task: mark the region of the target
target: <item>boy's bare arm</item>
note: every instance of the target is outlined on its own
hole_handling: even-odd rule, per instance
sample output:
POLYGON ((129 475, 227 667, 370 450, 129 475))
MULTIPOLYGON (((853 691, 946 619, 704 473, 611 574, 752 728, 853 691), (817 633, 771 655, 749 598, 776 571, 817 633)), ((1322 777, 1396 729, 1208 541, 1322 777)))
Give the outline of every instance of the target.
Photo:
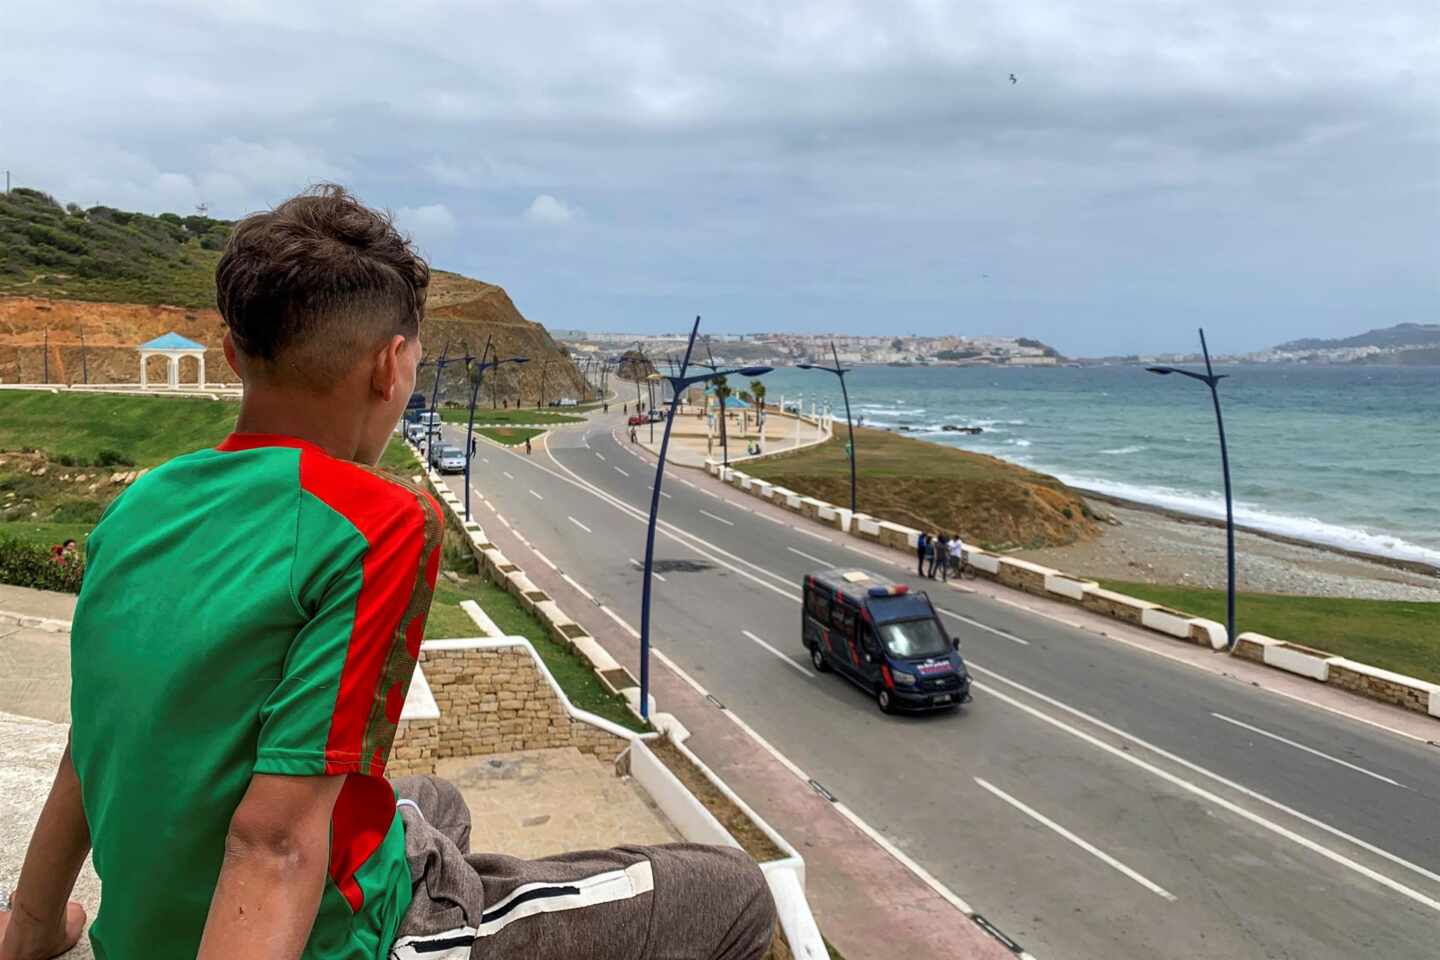
POLYGON ((90 835, 83 809, 80 787, 68 744, 57 768, 57 773, 29 844, 16 890, 11 896, 11 912, 0 911, 0 960, 47 960, 72 948, 83 933, 86 917, 80 904, 67 902, 90 847, 90 835))
POLYGON ((345 776, 296 777, 256 774, 232 819, 225 843, 225 856, 199 948, 198 960, 293 960, 301 955, 315 921, 328 868, 331 815, 345 776))

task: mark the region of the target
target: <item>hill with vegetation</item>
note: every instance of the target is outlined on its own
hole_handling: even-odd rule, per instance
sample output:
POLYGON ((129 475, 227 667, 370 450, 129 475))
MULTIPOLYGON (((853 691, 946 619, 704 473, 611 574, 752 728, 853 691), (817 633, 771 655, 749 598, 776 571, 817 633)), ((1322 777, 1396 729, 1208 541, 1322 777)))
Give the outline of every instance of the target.
MULTIPOLYGON (((219 349, 224 326, 215 308, 214 270, 233 223, 201 216, 151 215, 98 206, 64 205, 40 191, 18 188, 0 196, 0 377, 9 382, 99 383, 139 381, 137 344, 172 331, 206 345, 207 378, 213 382, 233 380, 219 349)), ((481 351, 488 337, 498 356, 528 356, 532 363, 502 367, 486 385, 485 395, 495 403, 581 396, 581 376, 543 327, 524 318, 502 287, 439 270, 434 272, 422 338, 432 359, 449 343, 452 355, 481 351)), ((463 364, 446 369, 445 394, 454 401, 465 393, 463 364)), ((163 380, 164 361, 156 358, 149 375, 163 380)), ((182 379, 194 379, 193 361, 183 361, 182 379)))
POLYGON ((1280 352, 1299 352, 1303 351, 1368 347, 1388 348, 1409 347, 1440 348, 1440 324, 1401 323, 1387 328, 1375 329, 1351 337, 1335 339, 1307 338, 1295 340, 1276 346, 1274 350, 1280 352))
MULTIPOLYGON (((993 549, 1029 548, 1064 545, 1097 535, 1101 529, 1085 500, 1057 479, 989 456, 879 430, 856 428, 857 502, 860 510, 878 518, 925 530, 948 534, 959 533, 965 541, 993 549)), ((744 470, 751 475, 836 504, 849 503, 849 462, 843 430, 823 444, 790 453, 744 463, 744 470)))

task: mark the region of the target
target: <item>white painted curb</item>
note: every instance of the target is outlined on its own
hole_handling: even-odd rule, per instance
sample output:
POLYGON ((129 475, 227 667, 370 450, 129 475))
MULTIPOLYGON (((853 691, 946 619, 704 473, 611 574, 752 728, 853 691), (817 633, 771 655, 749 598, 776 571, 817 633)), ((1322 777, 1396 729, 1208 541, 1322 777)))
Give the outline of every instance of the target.
POLYGON ((1082 600, 1086 589, 1099 586, 1095 581, 1085 580, 1058 573, 1051 573, 1045 575, 1045 587, 1046 591, 1078 602, 1082 600))
POLYGON ((40 617, 7 611, 0 611, 0 622, 12 623, 22 627, 57 633, 71 633, 72 621, 40 617))
POLYGON ((1228 645, 1228 637, 1226 627, 1218 622, 1203 618, 1191 618, 1190 623, 1192 629, 1198 629, 1206 635, 1210 647, 1214 650, 1222 650, 1228 645))
POLYGON ((1280 641, 1264 646, 1264 661, 1266 665, 1299 675, 1308 677, 1323 683, 1329 680, 1329 665, 1326 658, 1319 657, 1285 646, 1280 641))
POLYGON ((1150 629, 1175 637, 1188 640, 1190 636, 1190 617, 1159 606, 1144 609, 1141 614, 1141 624, 1150 629))
MULTIPOLYGON (((805 960, 825 960, 829 956, 804 893, 804 860, 785 839, 760 817, 686 747, 677 743, 676 748, 787 855, 782 859, 760 865, 775 901, 779 922, 794 955, 805 960)), ((649 750, 644 739, 636 738, 630 746, 630 772, 687 840, 740 848, 739 844, 719 822, 649 750)))

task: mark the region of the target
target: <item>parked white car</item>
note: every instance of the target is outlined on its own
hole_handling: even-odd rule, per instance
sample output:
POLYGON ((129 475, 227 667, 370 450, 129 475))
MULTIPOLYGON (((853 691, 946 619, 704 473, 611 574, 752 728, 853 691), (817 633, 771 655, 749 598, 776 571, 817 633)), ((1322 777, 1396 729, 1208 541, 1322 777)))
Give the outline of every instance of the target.
POLYGON ((443 473, 454 473, 463 472, 465 468, 465 456, 459 448, 448 444, 438 444, 432 447, 430 454, 430 462, 432 467, 443 473))

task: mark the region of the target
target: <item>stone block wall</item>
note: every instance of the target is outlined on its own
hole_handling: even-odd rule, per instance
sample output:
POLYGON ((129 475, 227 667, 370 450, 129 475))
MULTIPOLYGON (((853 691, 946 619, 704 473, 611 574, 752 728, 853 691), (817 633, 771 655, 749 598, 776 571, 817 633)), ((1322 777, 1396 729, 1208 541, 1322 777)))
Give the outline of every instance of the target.
POLYGON ((1430 712, 1430 686, 1412 680, 1408 683, 1389 679, 1373 668, 1362 670, 1354 668, 1361 666, 1337 657, 1328 661, 1329 670, 1328 683, 1378 701, 1389 703, 1421 713, 1430 712))
POLYGON ((1042 595, 1046 594, 1046 569, 1021 561, 1005 558, 999 563, 999 573, 997 579, 1003 584, 1032 593, 1042 595))
POLYGON ((402 721, 392 752, 389 773, 434 773, 436 760, 450 757, 467 757, 534 749, 572 747, 610 762, 628 745, 625 739, 571 717, 525 646, 496 648, 422 649, 420 661, 441 714, 438 720, 402 721))

